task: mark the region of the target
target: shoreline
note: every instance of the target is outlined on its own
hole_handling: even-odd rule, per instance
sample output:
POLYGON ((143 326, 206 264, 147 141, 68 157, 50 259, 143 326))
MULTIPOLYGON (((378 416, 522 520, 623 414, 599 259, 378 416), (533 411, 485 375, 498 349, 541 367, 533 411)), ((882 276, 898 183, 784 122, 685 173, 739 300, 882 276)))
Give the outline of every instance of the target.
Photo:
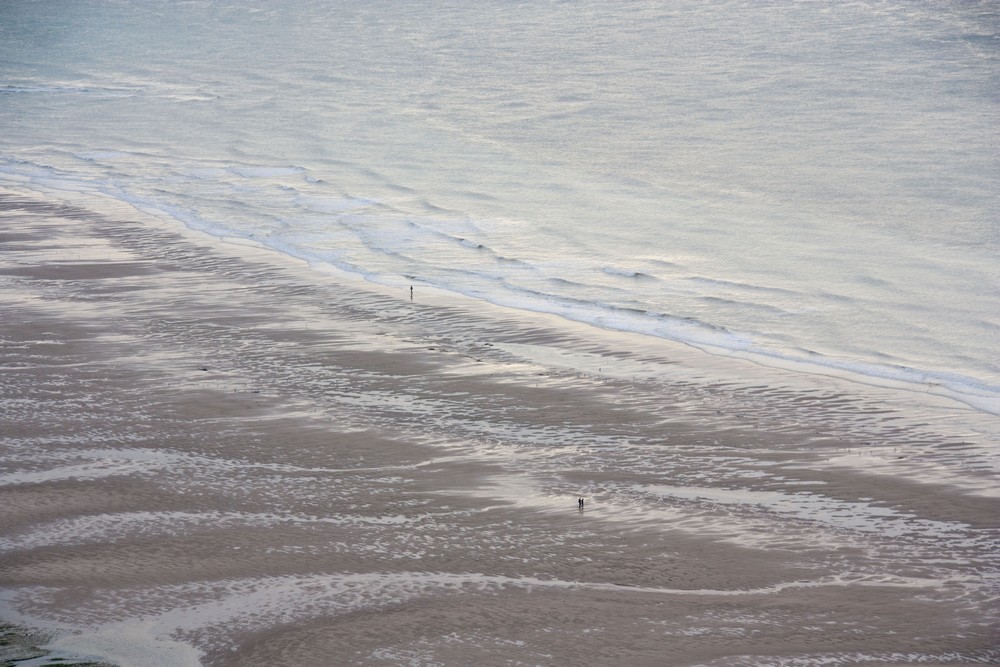
MULTIPOLYGON (((511 321, 516 326, 558 332, 594 343, 606 352, 604 357, 586 352, 578 353, 552 344, 515 346, 514 354, 521 360, 586 376, 598 382, 626 381, 654 373, 672 375, 672 367, 678 364, 702 383, 723 385, 736 378, 748 385, 775 383, 808 392, 823 391, 829 386, 845 394, 862 396, 876 403, 884 403, 902 415, 911 412, 921 414, 910 421, 919 427, 928 417, 949 437, 962 439, 962 447, 977 441, 1000 442, 1000 417, 949 394, 920 389, 912 383, 874 377, 791 361, 776 364, 773 358, 720 349, 619 329, 610 329, 547 312, 514 308, 426 285, 418 292, 420 305, 443 309, 455 309, 467 317, 498 321, 511 321), (616 351, 625 349, 627 357, 640 359, 622 369, 623 356, 616 351), (615 364, 607 364, 607 355, 615 364)), ((227 237, 193 229, 171 217, 136 210, 131 204, 103 195, 61 190, 57 195, 62 202, 89 202, 124 219, 137 216, 147 225, 191 243, 193 247, 220 253, 236 261, 251 259, 278 270, 289 271, 298 279, 334 290, 358 290, 388 299, 396 306, 412 305, 406 283, 395 286, 370 281, 364 276, 290 255, 251 239, 227 237)), ((949 473, 945 483, 955 483, 965 491, 1000 498, 1000 487, 992 478, 977 487, 971 487, 964 470, 955 475, 949 473)), ((990 447, 976 454, 990 461, 984 465, 995 475, 1000 475, 1000 451, 990 447)), ((28 191, 44 199, 57 193, 44 193, 25 186, 28 191)), ((848 457, 839 457, 840 464, 852 466, 848 457)))
POLYGON ((725 664, 748 659, 875 661, 990 661, 1000 656, 990 642, 1000 529, 992 420, 930 397, 924 412, 894 391, 764 368, 671 343, 483 304, 447 294, 353 282, 251 245, 204 239, 116 204, 77 195, 62 202, 10 189, 0 199, 4 219, 0 335, 6 377, 0 384, 12 428, 0 438, 0 501, 12 509, 0 526, 0 619, 15 615, 60 635, 53 644, 129 664, 210 665, 297 664, 329 655, 354 664, 391 664, 406 659, 491 663, 489 656, 564 664, 725 664), (822 634, 799 632, 804 621, 826 629, 822 634))
MULTIPOLYGON (((417 279, 422 296, 427 303, 445 305, 459 304, 471 310, 511 311, 554 328, 572 328, 612 339, 620 336, 629 346, 646 344, 651 347, 693 351, 695 360, 704 355, 735 363, 735 369, 746 363, 761 367, 766 375, 767 371, 832 380, 912 395, 915 400, 927 402, 930 406, 955 404, 992 419, 1000 417, 1000 399, 970 391, 952 389, 946 371, 927 371, 915 367, 892 364, 882 368, 873 362, 853 361, 820 355, 813 360, 774 350, 756 350, 751 343, 746 349, 732 349, 706 342, 678 339, 631 329, 609 328, 597 323, 549 310, 503 304, 422 283, 417 279)), ((196 229, 158 209, 137 207, 130 203, 105 194, 72 190, 40 190, 27 182, 19 186, 42 197, 55 197, 64 201, 99 201, 101 205, 124 215, 137 214, 146 220, 189 239, 197 246, 228 248, 224 252, 238 256, 245 252, 264 253, 265 261, 281 266, 305 266, 313 273, 325 275, 336 283, 405 298, 406 287, 412 282, 401 278, 386 282, 374 281, 362 274, 345 270, 323 262, 316 262, 272 247, 251 237, 221 235, 216 232, 196 229)), ((960 376, 976 385, 990 387, 985 381, 972 376, 960 376)), ((16 186, 0 184, 0 189, 16 186)))

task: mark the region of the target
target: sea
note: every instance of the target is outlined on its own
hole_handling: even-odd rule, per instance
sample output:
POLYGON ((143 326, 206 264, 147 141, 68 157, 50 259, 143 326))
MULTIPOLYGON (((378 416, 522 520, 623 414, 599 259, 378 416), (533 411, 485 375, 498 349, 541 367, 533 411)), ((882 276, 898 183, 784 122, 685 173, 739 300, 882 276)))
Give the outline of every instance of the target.
POLYGON ((629 331, 809 374, 825 374, 948 397, 985 413, 1000 413, 1000 5, 990 0, 813 2, 728 0, 528 1, 191 0, 11 0, 0 5, 0 185, 99 194, 218 237, 254 240, 270 249, 390 287, 443 290, 512 308, 544 312, 606 329, 629 331))

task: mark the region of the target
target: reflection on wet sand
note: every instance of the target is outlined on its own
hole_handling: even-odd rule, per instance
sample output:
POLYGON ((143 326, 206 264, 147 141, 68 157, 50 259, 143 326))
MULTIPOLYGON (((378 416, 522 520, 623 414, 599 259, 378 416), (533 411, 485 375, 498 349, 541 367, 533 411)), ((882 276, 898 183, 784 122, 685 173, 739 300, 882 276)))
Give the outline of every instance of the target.
POLYGON ((366 285, 282 260, 259 248, 200 240, 106 203, 45 201, 28 192, 9 192, 1 198, 0 385, 5 427, 0 435, 0 618, 49 633, 52 648, 127 665, 424 664, 734 664, 995 663, 998 515, 996 421, 940 399, 761 368, 689 349, 424 293, 366 285))

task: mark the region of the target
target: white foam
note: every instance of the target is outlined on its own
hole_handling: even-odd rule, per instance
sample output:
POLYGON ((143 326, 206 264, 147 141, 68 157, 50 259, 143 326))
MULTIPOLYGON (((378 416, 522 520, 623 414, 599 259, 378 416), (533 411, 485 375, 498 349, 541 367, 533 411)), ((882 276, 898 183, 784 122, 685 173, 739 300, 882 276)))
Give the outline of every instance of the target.
POLYGON ((128 153, 121 151, 110 150, 102 151, 97 150, 78 153, 75 155, 81 159, 89 161, 110 160, 128 156, 128 153))
POLYGON ((261 178, 289 176, 302 174, 306 171, 303 167, 289 166, 277 166, 273 167, 265 166, 239 165, 232 165, 227 168, 228 171, 236 175, 246 178, 261 178))
POLYGON ((351 211, 355 211, 368 208, 378 204, 378 202, 370 199, 351 197, 330 198, 315 196, 300 195, 296 198, 299 205, 309 210, 324 213, 341 213, 351 211))

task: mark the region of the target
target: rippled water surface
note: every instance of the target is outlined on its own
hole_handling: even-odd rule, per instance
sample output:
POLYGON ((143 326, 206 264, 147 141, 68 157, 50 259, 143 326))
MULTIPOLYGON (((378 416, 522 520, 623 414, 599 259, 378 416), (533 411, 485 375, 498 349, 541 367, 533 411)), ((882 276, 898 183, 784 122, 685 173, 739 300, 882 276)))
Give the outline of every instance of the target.
POLYGON ((598 2, 474 3, 454 1, 430 3, 278 2, 202 3, 133 2, 5 3, 0 8, 0 112, 7 128, 0 140, 0 179, 44 188, 99 191, 219 235, 251 236, 276 249, 393 284, 431 284, 505 305, 551 312, 606 327, 639 331, 812 371, 845 372, 944 393, 988 411, 1000 411, 998 212, 998 13, 995 3, 602 3, 598 2))

